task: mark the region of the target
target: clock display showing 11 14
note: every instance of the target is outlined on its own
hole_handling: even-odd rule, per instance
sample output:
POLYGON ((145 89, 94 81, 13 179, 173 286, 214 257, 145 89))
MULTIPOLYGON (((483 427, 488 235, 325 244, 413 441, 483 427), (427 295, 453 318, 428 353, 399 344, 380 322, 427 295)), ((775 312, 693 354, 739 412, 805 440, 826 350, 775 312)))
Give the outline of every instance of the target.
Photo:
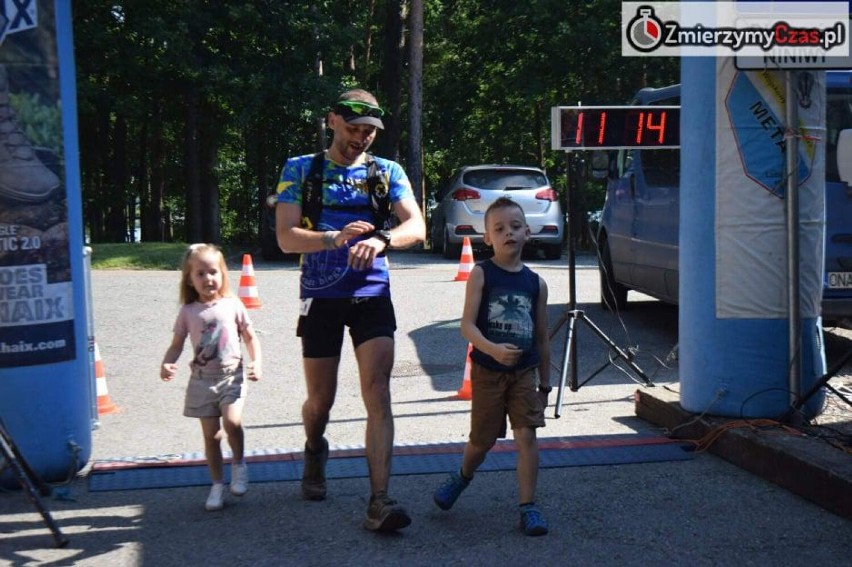
POLYGON ((680 106, 558 106, 551 109, 552 129, 552 149, 569 151, 574 150, 594 150, 632 148, 678 148, 680 129, 680 106))

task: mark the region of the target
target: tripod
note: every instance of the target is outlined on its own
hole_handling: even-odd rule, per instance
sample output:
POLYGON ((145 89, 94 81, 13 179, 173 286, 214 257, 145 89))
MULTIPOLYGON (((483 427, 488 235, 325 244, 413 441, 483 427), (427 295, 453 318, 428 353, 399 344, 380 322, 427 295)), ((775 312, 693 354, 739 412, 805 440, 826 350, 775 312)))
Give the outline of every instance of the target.
POLYGON ((50 495, 50 488, 42 482, 20 453, 2 421, 0 420, 0 463, 0 473, 5 468, 7 464, 11 466, 22 488, 24 488, 52 534, 56 547, 63 548, 68 544, 68 540, 61 532, 50 513, 44 506, 38 495, 45 496, 50 495))
POLYGON ((577 236, 576 197, 577 186, 571 187, 572 178, 571 169, 578 170, 577 160, 572 160, 570 151, 566 151, 567 207, 569 231, 568 247, 569 259, 569 306, 562 318, 555 328, 553 334, 567 321, 568 325, 563 352, 562 370, 553 417, 559 418, 563 403, 564 389, 570 372, 569 386, 572 391, 576 391, 591 380, 620 357, 640 379, 645 386, 655 386, 627 352, 620 348, 596 325, 588 317, 584 311, 576 309, 576 240, 577 236), (577 371, 577 346, 576 341, 577 321, 581 321, 592 330, 595 335, 609 347, 615 358, 610 357, 609 361, 599 368, 581 383, 578 382, 577 371))
POLYGON ((834 388, 828 384, 829 380, 838 374, 841 369, 852 359, 852 350, 850 350, 831 368, 802 396, 794 403, 781 419, 781 421, 786 422, 793 420, 794 416, 799 413, 809 399, 819 391, 823 387, 828 389, 849 405, 852 406, 852 401, 847 398, 834 388))

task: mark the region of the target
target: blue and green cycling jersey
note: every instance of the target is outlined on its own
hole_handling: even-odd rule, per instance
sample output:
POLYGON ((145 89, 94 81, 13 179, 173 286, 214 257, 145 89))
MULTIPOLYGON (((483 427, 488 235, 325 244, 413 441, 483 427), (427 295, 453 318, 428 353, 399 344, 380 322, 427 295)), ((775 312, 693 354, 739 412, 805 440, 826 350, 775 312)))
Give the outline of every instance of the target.
MULTIPOLYGON (((390 296, 388 266, 385 256, 375 258, 372 268, 359 272, 347 266, 348 246, 335 250, 303 254, 301 262, 300 297, 340 298, 390 296)), ((374 223, 373 210, 369 202, 367 186, 367 163, 354 166, 345 166, 326 158, 323 172, 322 211, 315 231, 341 230, 346 224, 358 220, 374 223)), ((309 176, 314 154, 308 154, 288 159, 283 168, 277 188, 278 202, 302 205, 302 184, 309 176)), ((403 169, 398 163, 379 157, 374 157, 384 183, 388 188, 391 205, 403 199, 414 199, 410 183, 403 169)))

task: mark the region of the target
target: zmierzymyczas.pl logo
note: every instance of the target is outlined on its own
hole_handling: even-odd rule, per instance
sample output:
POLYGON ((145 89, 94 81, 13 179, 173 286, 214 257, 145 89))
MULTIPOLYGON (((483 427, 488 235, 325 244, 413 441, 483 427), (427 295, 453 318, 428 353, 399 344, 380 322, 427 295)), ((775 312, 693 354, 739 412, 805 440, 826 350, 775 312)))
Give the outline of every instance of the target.
POLYGON ((622 56, 765 56, 784 55, 834 57, 848 57, 850 44, 848 4, 844 2, 768 3, 754 2, 665 2, 642 1, 638 2, 622 2, 622 56))
POLYGON ((627 40, 634 49, 643 52, 649 52, 657 48, 663 39, 663 24, 654 14, 653 8, 648 6, 639 7, 637 16, 628 24, 627 31, 627 40))

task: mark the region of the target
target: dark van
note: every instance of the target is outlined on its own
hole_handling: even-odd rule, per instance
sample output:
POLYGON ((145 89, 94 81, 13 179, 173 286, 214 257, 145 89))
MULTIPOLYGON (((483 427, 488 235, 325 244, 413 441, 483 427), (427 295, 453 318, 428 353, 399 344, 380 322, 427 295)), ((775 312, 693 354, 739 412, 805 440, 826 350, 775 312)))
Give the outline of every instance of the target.
MULTIPOLYGON (((679 167, 679 149, 623 149, 612 153, 606 173, 607 192, 598 235, 602 297, 602 304, 609 309, 623 309, 626 305, 628 290, 635 290, 673 304, 678 303, 679 167)), ((830 325, 845 320, 852 321, 852 173, 849 165, 852 160, 852 71, 828 71, 827 75, 826 160, 826 202, 825 264, 822 315, 825 324, 830 325)), ((643 105, 680 105, 680 84, 659 89, 647 88, 638 92, 633 103, 643 105)))

